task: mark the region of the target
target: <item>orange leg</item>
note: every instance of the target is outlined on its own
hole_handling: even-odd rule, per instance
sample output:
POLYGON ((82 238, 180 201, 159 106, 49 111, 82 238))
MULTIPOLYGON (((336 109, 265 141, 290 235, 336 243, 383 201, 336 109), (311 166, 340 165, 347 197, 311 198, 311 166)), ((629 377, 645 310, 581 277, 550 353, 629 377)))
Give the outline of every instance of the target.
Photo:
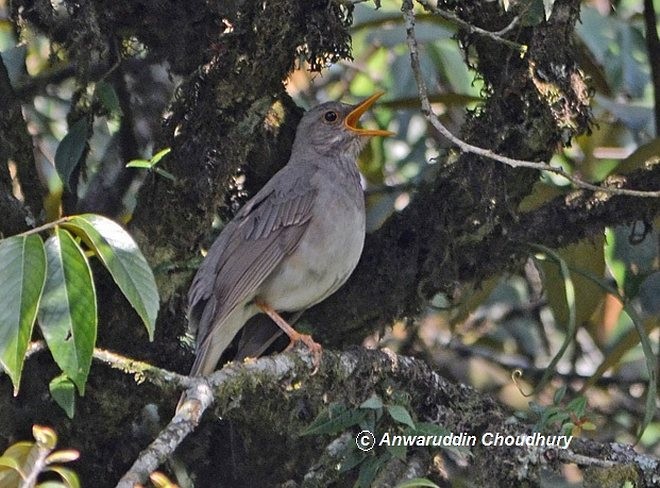
POLYGON ((290 343, 286 350, 293 348, 297 343, 301 342, 307 346, 313 356, 314 374, 317 371, 320 364, 322 349, 321 345, 314 341, 311 335, 301 334, 294 329, 266 302, 260 298, 256 298, 255 303, 259 309, 270 317, 283 332, 287 334, 290 339, 290 343))

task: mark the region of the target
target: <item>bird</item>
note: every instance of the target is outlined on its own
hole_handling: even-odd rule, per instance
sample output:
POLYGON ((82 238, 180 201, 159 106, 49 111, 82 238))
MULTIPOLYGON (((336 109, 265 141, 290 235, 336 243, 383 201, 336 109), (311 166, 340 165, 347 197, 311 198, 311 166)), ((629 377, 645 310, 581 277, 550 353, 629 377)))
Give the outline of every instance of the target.
POLYGON ((347 280, 355 268, 362 252, 365 236, 365 204, 357 158, 371 136, 390 136, 395 133, 386 130, 357 127, 359 119, 385 92, 378 92, 355 105, 334 101, 322 103, 304 113, 297 128, 289 161, 243 206, 223 229, 209 249, 194 277, 188 293, 188 313, 189 329, 197 332, 195 357, 190 376, 206 376, 214 371, 222 354, 249 319, 258 313, 265 313, 289 336, 291 347, 301 342, 312 352, 314 364, 318 369, 322 348, 311 336, 297 332, 279 313, 286 312, 300 312, 322 301, 340 288, 347 280))

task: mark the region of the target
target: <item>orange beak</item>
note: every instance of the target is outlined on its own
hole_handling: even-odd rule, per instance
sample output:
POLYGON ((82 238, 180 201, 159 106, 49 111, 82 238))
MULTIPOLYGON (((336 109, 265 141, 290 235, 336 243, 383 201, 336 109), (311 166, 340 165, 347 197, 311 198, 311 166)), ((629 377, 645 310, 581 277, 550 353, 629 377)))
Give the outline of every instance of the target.
POLYGON ((384 95, 384 92, 377 92, 357 105, 346 117, 344 120, 344 127, 360 136, 379 136, 388 137, 394 135, 395 133, 390 131, 377 129, 363 129, 358 127, 357 125, 361 116, 374 104, 377 99, 384 95))

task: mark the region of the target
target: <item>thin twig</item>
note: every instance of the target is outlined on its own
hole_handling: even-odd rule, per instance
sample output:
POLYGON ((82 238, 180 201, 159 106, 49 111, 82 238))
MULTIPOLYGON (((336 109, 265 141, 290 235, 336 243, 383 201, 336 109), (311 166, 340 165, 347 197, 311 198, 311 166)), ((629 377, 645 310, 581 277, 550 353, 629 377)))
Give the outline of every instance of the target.
MULTIPOLYGON (((486 37, 506 45, 515 49, 523 55, 527 52, 527 46, 511 41, 502 37, 504 35, 509 32, 518 24, 519 16, 514 17, 510 24, 499 31, 489 31, 473 25, 463 20, 452 12, 445 10, 433 5, 427 0, 417 0, 419 4, 429 11, 442 17, 470 33, 486 37)), ((404 13, 408 2, 404 2, 404 13)), ((412 13, 412 2, 409 9, 412 13)))
POLYGON ((599 186, 586 182, 558 167, 542 162, 537 162, 510 158, 496 153, 491 150, 475 146, 466 142, 455 136, 443 125, 433 111, 428 95, 428 91, 421 71, 418 47, 414 29, 415 21, 412 4, 412 0, 405 0, 402 9, 406 27, 407 41, 411 59, 411 66, 415 77, 421 104, 421 111, 430 124, 446 138, 464 152, 475 154, 503 163, 514 168, 522 167, 555 173, 569 180, 577 187, 593 191, 619 195, 660 198, 660 191, 645 191, 599 186))
POLYGON ((148 363, 129 358, 110 351, 98 348, 94 348, 93 353, 93 358, 108 365, 113 368, 128 373, 133 374, 140 380, 144 379, 159 386, 167 385, 171 388, 182 387, 188 388, 195 387, 197 382, 195 378, 178 374, 174 372, 154 366, 148 363))

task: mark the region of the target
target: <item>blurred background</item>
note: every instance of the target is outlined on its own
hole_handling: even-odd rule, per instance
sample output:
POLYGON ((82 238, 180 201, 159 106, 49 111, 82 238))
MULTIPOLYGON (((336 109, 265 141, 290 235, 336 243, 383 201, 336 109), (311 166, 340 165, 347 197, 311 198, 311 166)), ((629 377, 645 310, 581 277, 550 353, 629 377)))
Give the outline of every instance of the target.
MULTIPOLYGON (((517 414, 542 427, 561 428, 582 436, 632 443, 644 411, 644 396, 649 376, 633 317, 647 332, 657 352, 660 305, 660 243, 657 221, 607 229, 605 235, 561 249, 554 258, 532 255, 521 274, 496 276, 475 287, 468 283, 453 296, 436 295, 421 316, 396 324, 364 341, 367 347, 383 347, 429 360, 441 373, 491 394, 517 414), (565 342, 568 346, 556 364, 555 378, 535 396, 529 396, 552 360, 565 342), (625 295, 635 314, 626 313, 615 293, 625 295), (557 263, 565 263, 572 271, 563 274, 557 263)), ((63 189, 54 167, 65 136, 73 150, 90 136, 85 166, 72 182, 81 201, 99 178, 111 183, 125 176, 128 159, 148 159, 157 152, 161 123, 180 80, 163 65, 149 63, 148 53, 136 39, 121 47, 134 53, 127 63, 124 92, 111 82, 112 70, 103 73, 84 91, 77 89, 73 75, 81 68, 72 65, 63 49, 24 25, 19 38, 9 17, 7 0, 0 0, 0 52, 13 86, 21 101, 36 151, 39 176, 52 195, 63 189), (118 150, 122 97, 131 97, 135 138, 134 154, 127 157, 118 150), (72 106, 96 104, 92 126, 66 124, 72 106)), ((383 0, 377 10, 371 2, 357 2, 352 30, 353 62, 341 61, 315 74, 303 62, 286 83, 286 90, 300 107, 307 108, 330 99, 352 103, 381 89, 387 93, 362 123, 395 131, 398 136, 372 140, 360 159, 368 208, 368 232, 379 228, 388 217, 406 207, 420 184, 431 179, 442 164, 454 157, 451 146, 429 127, 419 110, 418 92, 410 69, 400 2, 383 0)), ((591 82, 595 123, 589 136, 581 136, 551 161, 586 181, 599 182, 611 174, 634 170, 660 154, 660 141, 654 131, 654 95, 644 25, 642 0, 585 0, 574 40, 582 69, 591 82)), ((479 109, 483 86, 454 38, 456 27, 439 17, 419 11, 417 27, 422 69, 436 114, 453 133, 458 134, 467 111, 479 109)), ((572 189, 567 179, 544 173, 530 196, 521 204, 521 213, 572 189)), ((660 419, 657 412, 637 448, 660 456, 660 419)), ((133 173, 119 213, 129 221, 140 181, 133 173)))

